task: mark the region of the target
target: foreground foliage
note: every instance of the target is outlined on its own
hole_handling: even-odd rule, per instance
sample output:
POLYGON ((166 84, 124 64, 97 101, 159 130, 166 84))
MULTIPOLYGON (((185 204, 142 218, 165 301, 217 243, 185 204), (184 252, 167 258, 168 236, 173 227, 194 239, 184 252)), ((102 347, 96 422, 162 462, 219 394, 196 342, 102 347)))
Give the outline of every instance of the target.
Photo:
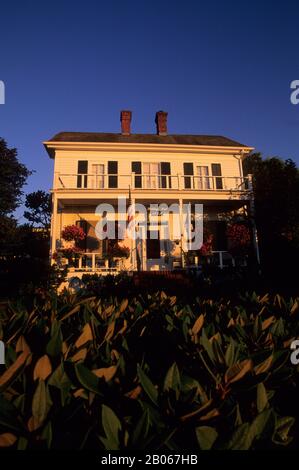
POLYGON ((299 299, 286 301, 278 295, 273 298, 268 296, 246 295, 237 303, 196 299, 188 306, 175 297, 160 292, 126 299, 89 297, 66 293, 58 297, 45 295, 37 298, 31 310, 21 305, 2 304, 0 316, 0 337, 6 344, 6 366, 0 366, 0 446, 22 449, 39 448, 70 448, 171 450, 271 448, 296 445, 296 412, 295 401, 298 390, 298 370, 290 361, 290 343, 298 334, 299 299))

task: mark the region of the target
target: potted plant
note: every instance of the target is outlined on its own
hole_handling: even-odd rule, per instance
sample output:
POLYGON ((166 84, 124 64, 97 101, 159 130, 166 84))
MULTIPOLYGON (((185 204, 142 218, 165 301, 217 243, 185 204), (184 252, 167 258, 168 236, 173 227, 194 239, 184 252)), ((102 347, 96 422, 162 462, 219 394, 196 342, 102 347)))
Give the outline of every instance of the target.
POLYGON ((124 246, 120 246, 118 242, 115 240, 109 240, 108 247, 106 254, 104 254, 104 258, 108 259, 110 268, 116 260, 118 259, 120 260, 129 258, 130 254, 130 250, 129 248, 124 246))
POLYGON ((73 247, 63 248, 58 249, 52 256, 55 261, 58 265, 62 267, 66 264, 68 265, 70 271, 74 270, 77 264, 77 262, 81 253, 81 251, 78 247, 74 246, 73 247))
POLYGON ((61 237, 63 241, 63 245, 56 253, 56 258, 60 261, 61 265, 65 259, 71 272, 73 270, 74 270, 77 264, 80 255, 82 251, 78 246, 78 243, 86 238, 86 234, 82 228, 75 225, 68 225, 62 230, 61 237))

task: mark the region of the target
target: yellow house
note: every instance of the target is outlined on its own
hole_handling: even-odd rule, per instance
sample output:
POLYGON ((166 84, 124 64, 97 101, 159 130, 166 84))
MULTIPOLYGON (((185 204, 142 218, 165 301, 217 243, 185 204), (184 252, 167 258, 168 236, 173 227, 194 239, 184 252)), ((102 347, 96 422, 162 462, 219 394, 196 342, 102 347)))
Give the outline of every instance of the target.
MULTIPOLYGON (((213 236, 213 260, 220 268, 235 262, 228 251, 226 232, 227 221, 232 212, 242 212, 253 213, 253 196, 250 176, 243 177, 242 161, 252 148, 225 137, 206 135, 172 135, 167 133, 167 112, 157 111, 155 120, 156 134, 131 134, 131 111, 121 111, 121 133, 61 132, 44 143, 49 156, 54 159, 53 208, 51 227, 51 255, 64 245, 60 235, 67 225, 80 225, 86 235, 74 267, 77 272, 107 272, 125 270, 172 270, 186 266, 188 244, 183 245, 183 234, 168 236, 167 240, 160 236, 159 214, 156 226, 157 235, 155 239, 137 240, 124 240, 123 244, 129 246, 130 254, 127 259, 119 259, 111 266, 107 259, 108 244, 97 237, 96 227, 100 217, 96 210, 100 203, 110 203, 115 210, 117 221, 129 215, 118 212, 118 198, 126 198, 126 204, 143 204, 147 210, 151 204, 178 204, 181 218, 182 207, 187 204, 192 208, 197 204, 202 204, 204 225, 213 236)), ((253 238, 258 259, 258 247, 253 223, 253 238)), ((169 217, 170 233, 173 229, 173 220, 170 213, 169 217)), ((198 258, 194 257, 192 263, 198 264, 198 258)))

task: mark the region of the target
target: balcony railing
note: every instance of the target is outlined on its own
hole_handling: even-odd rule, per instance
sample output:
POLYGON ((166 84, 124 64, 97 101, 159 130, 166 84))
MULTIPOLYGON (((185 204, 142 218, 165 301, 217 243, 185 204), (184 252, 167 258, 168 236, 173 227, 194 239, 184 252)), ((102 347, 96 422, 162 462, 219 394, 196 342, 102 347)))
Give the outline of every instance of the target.
POLYGON ((131 174, 120 174, 116 175, 106 174, 65 174, 55 173, 54 189, 85 190, 113 190, 117 189, 122 190, 128 190, 128 188, 139 190, 151 190, 156 191, 171 190, 178 191, 182 190, 191 191, 246 191, 251 189, 251 177, 227 176, 203 176, 183 175, 179 174, 175 175, 131 174))

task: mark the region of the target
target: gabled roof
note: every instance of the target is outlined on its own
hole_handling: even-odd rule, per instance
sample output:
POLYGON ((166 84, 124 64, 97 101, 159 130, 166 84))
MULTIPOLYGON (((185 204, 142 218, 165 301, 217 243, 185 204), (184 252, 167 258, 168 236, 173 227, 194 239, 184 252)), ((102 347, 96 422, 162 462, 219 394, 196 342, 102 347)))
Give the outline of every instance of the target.
POLYGON ((92 142, 121 143, 157 144, 190 145, 226 147, 242 147, 246 148, 247 146, 224 136, 204 135, 186 135, 180 134, 163 136, 155 134, 136 134, 124 135, 117 133, 77 132, 60 132, 50 139, 50 142, 92 142))

